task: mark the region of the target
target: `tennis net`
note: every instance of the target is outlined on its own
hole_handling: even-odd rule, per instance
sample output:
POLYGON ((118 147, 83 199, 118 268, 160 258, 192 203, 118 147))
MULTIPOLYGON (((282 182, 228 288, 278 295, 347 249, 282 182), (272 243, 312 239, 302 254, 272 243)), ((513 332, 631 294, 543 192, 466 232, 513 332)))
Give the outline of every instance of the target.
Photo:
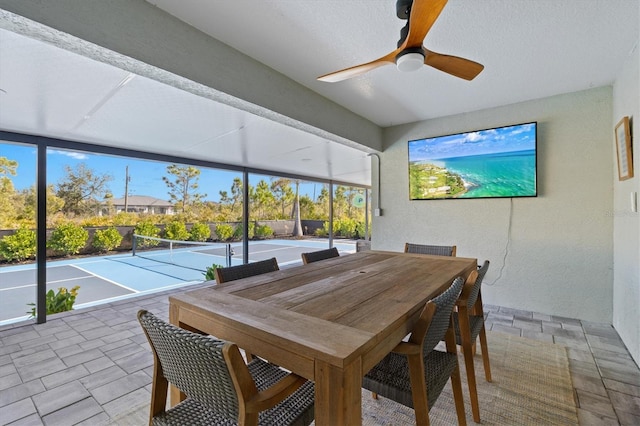
POLYGON ((133 234, 132 241, 132 256, 152 261, 200 271, 204 273, 213 264, 225 265, 230 261, 230 250, 233 250, 229 244, 205 242, 173 240, 169 239, 133 234))

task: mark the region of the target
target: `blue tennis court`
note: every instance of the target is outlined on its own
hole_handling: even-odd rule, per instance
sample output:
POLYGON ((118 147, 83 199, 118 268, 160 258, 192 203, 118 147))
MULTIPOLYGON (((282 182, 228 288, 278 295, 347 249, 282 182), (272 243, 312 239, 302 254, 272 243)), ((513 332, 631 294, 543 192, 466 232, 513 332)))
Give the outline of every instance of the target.
MULTIPOLYGON (((226 266, 227 258, 227 244, 220 243, 213 245, 138 251, 136 255, 123 254, 72 259, 47 262, 47 290, 52 289, 56 292, 59 287, 71 288, 79 284, 80 288, 74 307, 79 308, 132 296, 202 282, 207 267, 215 264, 226 266)), ((9 266, 0 268, 0 324, 22 317, 26 319, 30 307, 26 305, 36 301, 36 266, 32 265, 9 266)), ((267 241, 250 241, 249 246, 249 260, 256 261, 276 257, 281 268, 301 263, 301 253, 328 248, 327 240, 269 240, 267 241)), ((355 241, 337 241, 333 244, 343 254, 355 252, 356 248, 355 241)), ((242 243, 231 244, 234 253, 231 257, 232 265, 242 264, 242 243)))

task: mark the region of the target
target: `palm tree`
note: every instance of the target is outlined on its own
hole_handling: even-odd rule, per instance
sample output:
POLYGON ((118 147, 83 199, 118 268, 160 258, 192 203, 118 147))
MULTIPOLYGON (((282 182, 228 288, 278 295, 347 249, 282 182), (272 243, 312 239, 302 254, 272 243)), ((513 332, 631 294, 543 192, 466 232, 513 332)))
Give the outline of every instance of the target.
POLYGON ((300 213, 299 187, 300 181, 296 180, 295 182, 296 186, 295 193, 295 197, 293 209, 294 217, 294 226, 292 235, 295 237, 302 237, 303 235, 300 213))

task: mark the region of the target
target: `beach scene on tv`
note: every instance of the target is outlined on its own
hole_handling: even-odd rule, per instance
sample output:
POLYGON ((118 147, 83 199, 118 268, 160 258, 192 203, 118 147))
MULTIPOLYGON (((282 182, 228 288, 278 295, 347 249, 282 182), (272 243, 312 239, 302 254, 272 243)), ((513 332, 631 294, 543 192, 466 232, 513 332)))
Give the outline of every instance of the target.
POLYGON ((536 181, 536 122, 417 140, 409 141, 409 173, 410 195, 411 200, 459 198, 528 197, 537 196, 536 181))

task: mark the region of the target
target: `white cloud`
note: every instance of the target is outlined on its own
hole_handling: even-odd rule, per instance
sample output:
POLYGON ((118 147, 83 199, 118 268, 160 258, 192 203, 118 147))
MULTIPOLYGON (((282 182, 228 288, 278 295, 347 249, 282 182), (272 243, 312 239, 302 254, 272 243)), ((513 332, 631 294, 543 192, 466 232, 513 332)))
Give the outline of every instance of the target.
POLYGON ((88 157, 85 153, 73 151, 53 150, 48 150, 47 153, 49 154, 66 156, 77 160, 86 160, 88 157))

